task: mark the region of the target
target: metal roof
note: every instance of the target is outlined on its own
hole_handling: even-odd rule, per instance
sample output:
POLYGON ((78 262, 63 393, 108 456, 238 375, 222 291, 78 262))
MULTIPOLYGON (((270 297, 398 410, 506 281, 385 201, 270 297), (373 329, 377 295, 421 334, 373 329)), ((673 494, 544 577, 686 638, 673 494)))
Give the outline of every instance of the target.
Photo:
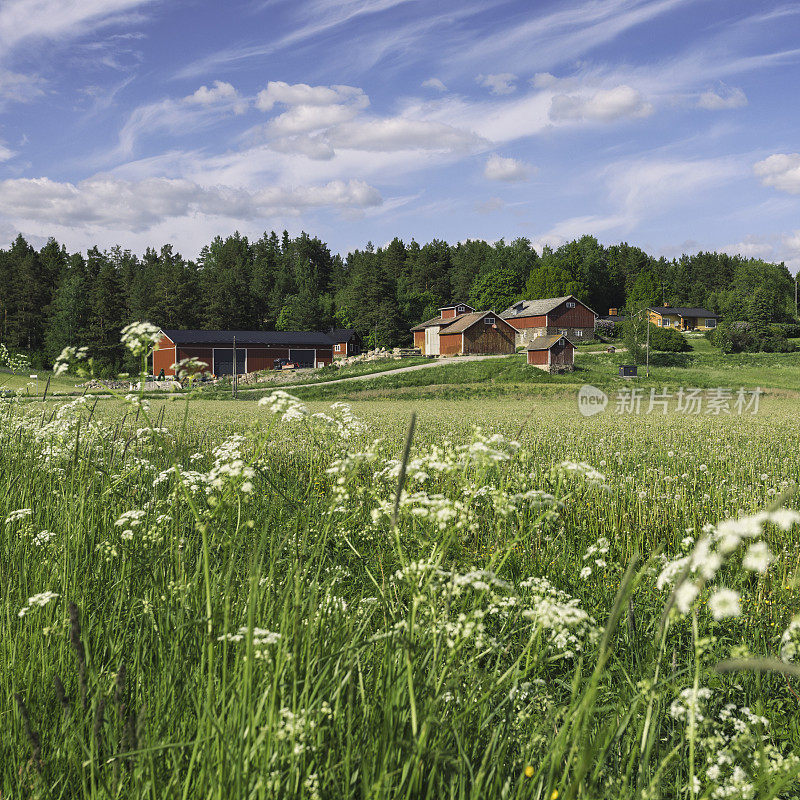
POLYGON ((568 300, 572 300, 582 305, 593 313, 596 313, 584 303, 572 295, 560 297, 521 301, 513 305, 501 313, 500 317, 506 320, 516 318, 545 315, 552 311, 564 302, 568 300))
POLYGON ((262 346, 315 346, 324 347, 331 346, 335 343, 329 333, 310 331, 252 331, 190 330, 165 329, 161 328, 161 332, 176 344, 186 345, 233 346, 233 338, 235 337, 237 347, 241 345, 262 346))
POLYGON ((357 332, 351 329, 333 329, 328 331, 328 335, 336 342, 348 342, 356 336, 357 332))
POLYGON ((569 342, 568 338, 563 334, 559 334, 557 335, 546 335, 535 337, 528 346, 527 350, 531 351, 548 350, 561 339, 569 342))
POLYGON ((447 324, 450 319, 457 319, 455 318, 450 318, 446 319, 440 316, 439 316, 421 323, 415 326, 410 329, 412 331, 419 331, 424 329, 430 327, 447 324))
POLYGON ((453 319, 451 324, 444 325, 439 334, 443 335, 461 333, 469 328, 487 316, 499 317, 492 311, 483 311, 481 312, 475 312, 467 314, 463 314, 453 319))
POLYGON ((708 309, 702 308, 676 307, 663 306, 661 307, 651 307, 649 310, 661 315, 672 314, 683 317, 699 317, 718 318, 718 315, 708 309))

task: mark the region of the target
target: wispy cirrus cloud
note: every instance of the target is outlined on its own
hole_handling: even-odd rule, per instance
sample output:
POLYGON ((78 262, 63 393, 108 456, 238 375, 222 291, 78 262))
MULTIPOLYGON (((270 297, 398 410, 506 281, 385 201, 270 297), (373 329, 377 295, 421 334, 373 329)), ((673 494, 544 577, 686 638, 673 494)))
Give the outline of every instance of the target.
POLYGON ((0 49, 10 50, 26 40, 35 39, 61 40, 78 36, 85 36, 100 27, 116 22, 127 13, 144 6, 152 4, 156 0, 66 0, 7 0, 0 7, 0 49))

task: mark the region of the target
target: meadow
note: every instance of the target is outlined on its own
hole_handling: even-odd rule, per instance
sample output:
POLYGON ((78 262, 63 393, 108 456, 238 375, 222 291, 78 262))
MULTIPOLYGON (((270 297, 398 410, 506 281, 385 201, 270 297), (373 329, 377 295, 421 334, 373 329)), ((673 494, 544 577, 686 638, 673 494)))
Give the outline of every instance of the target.
POLYGON ((800 622, 797 478, 800 466, 797 394, 784 386, 791 356, 778 369, 761 368, 753 385, 772 386, 754 414, 615 413, 614 407, 588 419, 577 413, 577 376, 534 392, 522 381, 502 379, 503 369, 520 374, 516 361, 448 396, 427 394, 417 375, 446 388, 426 370, 406 376, 412 399, 391 385, 308 388, 302 401, 272 390, 235 402, 205 398, 12 398, 0 404, 0 783, 3 797, 492 798, 797 798, 800 622), (480 383, 508 384, 494 395, 476 393, 480 383))

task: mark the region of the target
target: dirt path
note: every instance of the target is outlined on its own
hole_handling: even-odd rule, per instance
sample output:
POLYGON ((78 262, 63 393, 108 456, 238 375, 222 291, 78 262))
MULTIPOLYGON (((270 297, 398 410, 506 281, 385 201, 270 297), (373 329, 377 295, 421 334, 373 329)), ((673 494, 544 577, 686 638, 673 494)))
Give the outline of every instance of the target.
POLYGON ((310 382, 298 382, 289 384, 273 385, 266 383, 255 386, 240 387, 238 392, 253 391, 264 391, 272 388, 290 390, 294 388, 325 386, 344 382, 368 380, 385 376, 425 369, 446 365, 507 357, 508 353, 499 355, 478 355, 451 357, 432 359, 430 363, 420 364, 361 375, 338 378, 326 381, 310 382))

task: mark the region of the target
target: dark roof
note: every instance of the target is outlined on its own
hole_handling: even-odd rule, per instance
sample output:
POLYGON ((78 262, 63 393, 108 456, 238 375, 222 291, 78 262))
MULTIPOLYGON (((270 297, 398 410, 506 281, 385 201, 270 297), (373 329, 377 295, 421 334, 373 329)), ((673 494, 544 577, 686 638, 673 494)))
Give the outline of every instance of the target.
POLYGON ((452 318, 444 319, 441 315, 421 323, 415 326, 410 329, 412 331, 419 331, 429 327, 437 326, 443 325, 448 323, 449 319, 456 319, 452 318))
POLYGON ((237 345, 286 346, 312 346, 323 347, 332 346, 334 342, 329 333, 309 331, 236 331, 160 329, 174 344, 183 344, 214 345, 232 347, 235 336, 237 345))
POLYGON ((451 321, 447 320, 445 321, 451 324, 444 325, 441 335, 462 333, 485 317, 490 315, 495 317, 499 317, 492 311, 483 311, 460 315, 451 321))
POLYGON ((533 351, 547 350, 549 349, 560 340, 563 339, 569 343, 569 339, 563 334, 559 334, 557 335, 546 335, 535 337, 528 346, 526 350, 533 351))
POLYGON ((718 318, 717 314, 704 308, 674 307, 663 307, 651 307, 649 310, 661 315, 668 314, 675 314, 682 317, 699 317, 718 318))
POLYGON ((547 298, 534 300, 520 301, 514 304, 500 314, 501 318, 508 320, 515 318, 520 318, 545 315, 554 310, 564 302, 568 300, 572 300, 582 305, 593 313, 596 313, 584 303, 572 295, 553 298, 547 298))
POLYGON ((328 335, 337 343, 348 342, 357 336, 357 331, 350 329, 333 329, 328 331, 328 335))
POLYGON ((462 314, 455 317, 442 318, 441 316, 430 319, 415 326, 410 329, 412 331, 420 331, 430 327, 438 326, 442 328, 441 334, 459 333, 462 332, 483 317, 490 314, 502 319, 501 316, 490 310, 462 314))

